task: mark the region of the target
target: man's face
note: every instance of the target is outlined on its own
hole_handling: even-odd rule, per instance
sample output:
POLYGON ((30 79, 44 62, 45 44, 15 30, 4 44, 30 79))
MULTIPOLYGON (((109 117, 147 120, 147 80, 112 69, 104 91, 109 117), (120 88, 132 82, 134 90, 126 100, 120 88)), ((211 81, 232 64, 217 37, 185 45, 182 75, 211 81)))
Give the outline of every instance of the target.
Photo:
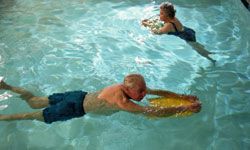
POLYGON ((127 94, 134 100, 139 101, 143 99, 145 97, 146 93, 146 86, 145 82, 140 81, 140 82, 138 81, 134 86, 128 89, 128 93, 127 94))

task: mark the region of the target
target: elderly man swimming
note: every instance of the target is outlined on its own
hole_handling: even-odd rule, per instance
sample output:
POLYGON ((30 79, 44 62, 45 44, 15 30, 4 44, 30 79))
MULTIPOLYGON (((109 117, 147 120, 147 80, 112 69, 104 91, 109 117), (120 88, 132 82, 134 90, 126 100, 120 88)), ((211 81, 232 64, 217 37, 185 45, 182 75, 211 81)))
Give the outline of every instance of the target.
POLYGON ((89 93, 82 91, 74 91, 62 93, 55 93, 47 97, 38 97, 34 95, 30 92, 24 89, 19 87, 15 87, 8 84, 3 81, 0 82, 0 90, 9 90, 19 94, 21 98, 27 102, 31 108, 36 109, 43 109, 35 112, 25 113, 6 115, 0 115, 0 120, 4 121, 17 120, 38 120, 43 121, 46 123, 52 123, 56 121, 63 121, 78 117, 84 116, 86 113, 105 114, 110 114, 119 111, 125 111, 138 114, 143 114, 147 116, 162 116, 171 115, 177 112, 180 112, 188 110, 194 112, 199 112, 201 107, 201 103, 196 102, 189 106, 184 106, 168 108, 163 108, 147 106, 143 106, 135 103, 131 100, 140 101, 144 98, 146 94, 150 94, 167 97, 178 97, 179 95, 175 93, 167 91, 161 90, 154 90, 147 88, 144 78, 139 74, 130 74, 125 77, 123 83, 112 85, 105 88, 97 92, 89 93))

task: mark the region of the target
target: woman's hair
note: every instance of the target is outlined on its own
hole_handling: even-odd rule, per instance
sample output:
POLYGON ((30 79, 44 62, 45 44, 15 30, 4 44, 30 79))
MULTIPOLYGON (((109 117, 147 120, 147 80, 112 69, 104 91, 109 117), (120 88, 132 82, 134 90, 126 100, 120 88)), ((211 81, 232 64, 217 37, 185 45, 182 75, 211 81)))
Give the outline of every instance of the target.
POLYGON ((160 5, 160 9, 164 11, 165 14, 171 18, 174 18, 175 16, 176 10, 174 8, 173 4, 169 2, 164 2, 160 5))

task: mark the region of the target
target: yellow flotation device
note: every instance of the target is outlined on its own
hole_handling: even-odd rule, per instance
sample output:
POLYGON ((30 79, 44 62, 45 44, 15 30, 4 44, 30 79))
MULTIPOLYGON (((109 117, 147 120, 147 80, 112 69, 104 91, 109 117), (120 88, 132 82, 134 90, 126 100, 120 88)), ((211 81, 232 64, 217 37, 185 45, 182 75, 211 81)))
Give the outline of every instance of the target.
MULTIPOLYGON (((198 100, 199 99, 195 96, 191 96, 185 95, 187 96, 173 97, 163 97, 153 98, 149 99, 149 105, 153 107, 168 108, 182 106, 186 106, 194 104, 192 103, 194 102, 190 100, 191 98, 197 102, 198 100)), ((176 112, 174 115, 171 116, 176 117, 183 117, 188 116, 194 114, 192 113, 195 113, 188 110, 186 111, 180 112, 176 112)))

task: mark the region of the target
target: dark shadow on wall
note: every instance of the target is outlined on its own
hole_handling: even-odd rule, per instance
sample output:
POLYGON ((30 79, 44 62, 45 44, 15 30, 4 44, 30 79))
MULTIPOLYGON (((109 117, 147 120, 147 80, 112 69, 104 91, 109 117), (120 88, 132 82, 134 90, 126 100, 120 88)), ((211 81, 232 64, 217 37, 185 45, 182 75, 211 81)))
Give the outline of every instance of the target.
MULTIPOLYGON (((207 6, 217 6, 221 5, 221 0, 190 0, 186 1, 180 0, 164 0, 167 1, 168 1, 172 3, 177 6, 185 8, 207 8, 207 6)), ((156 4, 160 4, 159 5, 163 2, 165 2, 162 0, 156 0, 156 4)))
POLYGON ((8 10, 8 8, 13 7, 11 6, 15 5, 16 1, 15 3, 15 0, 0 0, 0 11, 4 10, 8 10))
POLYGON ((15 5, 16 1, 15 3, 15 0, 0 0, 0 19, 4 17, 2 16, 6 15, 4 14, 9 11, 11 7, 15 5))
POLYGON ((250 10, 250 0, 241 0, 241 1, 243 4, 248 10, 249 12, 250 10))

